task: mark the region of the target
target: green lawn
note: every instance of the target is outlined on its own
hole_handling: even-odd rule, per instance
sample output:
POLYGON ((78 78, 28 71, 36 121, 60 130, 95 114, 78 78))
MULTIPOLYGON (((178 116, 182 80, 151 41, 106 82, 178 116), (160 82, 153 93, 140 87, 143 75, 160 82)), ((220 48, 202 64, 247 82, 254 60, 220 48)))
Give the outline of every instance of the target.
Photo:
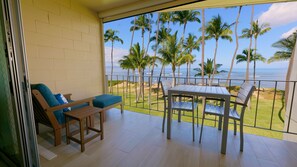
MULTIPOLYGON (((258 91, 255 91, 251 99, 249 108, 245 111, 244 124, 249 126, 244 126, 244 132, 247 133, 274 138, 282 139, 282 133, 280 132, 272 131, 274 130, 283 131, 284 124, 281 120, 281 118, 284 118, 285 108, 281 109, 282 108, 283 103, 282 98, 285 91, 277 90, 276 92, 274 108, 273 115, 272 113, 274 94, 274 89, 266 89, 264 90, 260 90, 259 93, 258 109, 256 123, 255 122, 256 113, 255 113, 258 95, 258 91), (270 127, 271 118, 272 120, 272 126, 270 127), (279 112, 281 110, 280 114, 279 118, 279 112), (259 129, 261 128, 267 128, 265 129, 259 129), (259 128, 255 128, 255 126, 259 128), (268 130, 271 128, 272 130, 268 130)), ((141 98, 137 104, 136 101, 136 91, 134 87, 138 85, 133 83, 128 83, 128 89, 126 94, 126 82, 113 82, 113 94, 122 96, 125 106, 125 110, 158 116, 163 117, 163 104, 162 93, 161 88, 158 94, 156 86, 154 84, 151 93, 151 107, 148 101, 149 93, 149 89, 147 85, 145 87, 144 99, 141 98)), ((208 116, 206 117, 214 120, 206 120, 204 125, 215 126, 214 116, 208 116)), ((185 113, 185 116, 182 116, 182 121, 191 122, 191 113, 185 113)), ((231 87, 231 93, 235 94, 239 87, 231 87)), ((199 105, 199 110, 198 117, 202 117, 201 105, 199 105)), ((177 115, 175 113, 172 119, 177 119, 177 115)), ((233 129, 233 124, 229 125, 229 129, 233 129)), ((201 123, 201 119, 199 119, 199 123, 201 123)))

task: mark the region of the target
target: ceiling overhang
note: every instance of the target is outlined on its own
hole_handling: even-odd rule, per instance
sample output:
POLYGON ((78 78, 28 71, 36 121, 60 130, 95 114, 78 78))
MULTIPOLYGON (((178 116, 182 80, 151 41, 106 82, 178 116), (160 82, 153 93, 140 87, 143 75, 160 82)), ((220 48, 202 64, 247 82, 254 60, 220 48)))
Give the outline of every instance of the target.
POLYGON ((297 0, 75 0, 83 5, 97 12, 99 17, 103 19, 103 22, 107 22, 116 20, 141 14, 146 13, 158 11, 163 11, 190 10, 206 8, 215 8, 237 6, 242 6, 256 4, 274 3, 295 1, 297 0))

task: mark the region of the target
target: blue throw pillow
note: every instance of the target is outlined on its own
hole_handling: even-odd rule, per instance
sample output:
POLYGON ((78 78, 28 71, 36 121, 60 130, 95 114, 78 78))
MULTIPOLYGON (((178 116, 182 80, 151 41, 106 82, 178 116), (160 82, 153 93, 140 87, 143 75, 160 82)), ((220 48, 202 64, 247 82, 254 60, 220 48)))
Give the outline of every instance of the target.
MULTIPOLYGON (((66 98, 61 94, 56 94, 55 96, 57 100, 61 105, 66 104, 68 104, 68 102, 66 98)), ((69 108, 64 108, 63 111, 66 112, 71 110, 71 107, 67 107, 69 108)))

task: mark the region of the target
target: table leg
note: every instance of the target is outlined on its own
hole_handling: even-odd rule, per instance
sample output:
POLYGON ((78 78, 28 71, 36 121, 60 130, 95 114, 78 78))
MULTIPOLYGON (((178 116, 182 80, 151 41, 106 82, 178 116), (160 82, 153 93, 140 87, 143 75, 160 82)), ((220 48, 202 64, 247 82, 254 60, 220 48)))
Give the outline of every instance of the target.
POLYGON ((104 138, 104 133, 103 122, 104 120, 103 115, 104 111, 100 112, 99 111, 100 119, 100 126, 101 136, 101 140, 105 139, 104 138))
POLYGON ((80 133, 81 147, 81 152, 84 152, 85 148, 84 143, 84 120, 83 119, 79 121, 80 127, 80 133))
POLYGON ((171 137, 171 129, 172 113, 172 93, 171 95, 170 91, 168 91, 168 107, 167 122, 167 139, 170 139, 171 137))
POLYGON ((88 135, 89 133, 89 127, 90 117, 86 117, 86 129, 88 135))
POLYGON ((222 154, 226 154, 227 143, 228 131, 229 114, 230 106, 230 97, 226 97, 225 100, 224 114, 224 118, 223 131, 222 136, 221 151, 222 154))
MULTIPOLYGON (((219 116, 219 119, 218 130, 221 130, 222 128, 222 116, 219 116)), ((220 103, 220 107, 223 107, 224 106, 224 102, 222 100, 220 103)))
POLYGON ((66 129, 66 143, 69 144, 70 144, 69 133, 69 121, 67 116, 65 115, 66 129))

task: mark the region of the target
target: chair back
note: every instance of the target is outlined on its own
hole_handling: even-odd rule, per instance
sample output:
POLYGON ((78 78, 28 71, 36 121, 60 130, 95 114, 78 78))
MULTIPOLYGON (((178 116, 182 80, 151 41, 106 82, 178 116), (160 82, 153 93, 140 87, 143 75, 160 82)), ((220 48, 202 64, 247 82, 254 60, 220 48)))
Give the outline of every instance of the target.
POLYGON ((242 84, 238 93, 235 101, 242 104, 247 105, 247 104, 249 100, 252 95, 253 91, 255 90, 255 86, 253 86, 253 85, 246 82, 242 84))
POLYGON ((59 105, 60 105, 49 88, 46 85, 42 84, 33 84, 35 85, 31 85, 31 89, 33 105, 34 114, 35 122, 43 124, 53 128, 56 129, 60 128, 64 118, 63 110, 58 110, 54 112, 47 112, 46 109, 59 105))
POLYGON ((49 107, 49 106, 46 101, 42 96, 40 92, 37 90, 32 90, 32 98, 34 114, 35 120, 36 122, 40 122, 49 126, 51 125, 51 122, 50 122, 47 114, 45 110, 45 109, 49 107))
POLYGON ((167 97, 168 95, 168 89, 172 88, 173 86, 172 87, 172 82, 169 80, 164 80, 162 81, 161 82, 162 89, 163 95, 163 97, 167 97))

